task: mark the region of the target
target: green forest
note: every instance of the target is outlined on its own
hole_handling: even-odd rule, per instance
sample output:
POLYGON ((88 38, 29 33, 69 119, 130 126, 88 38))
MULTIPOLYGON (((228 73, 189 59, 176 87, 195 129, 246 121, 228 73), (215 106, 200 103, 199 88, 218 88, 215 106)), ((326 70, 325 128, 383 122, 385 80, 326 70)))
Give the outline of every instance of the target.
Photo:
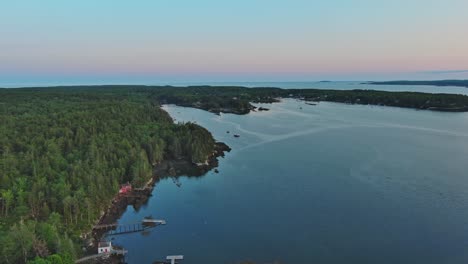
POLYGON ((225 113, 246 114, 255 108, 249 102, 254 102, 269 103, 278 101, 278 98, 292 98, 301 99, 309 101, 322 101, 352 104, 390 106, 409 108, 423 110, 427 110, 457 112, 464 112, 468 111, 468 96, 453 94, 436 94, 416 92, 394 92, 370 90, 335 90, 313 89, 284 89, 268 87, 260 88, 230 87, 196 86, 190 87, 161 87, 154 89, 148 87, 140 89, 149 91, 155 98, 164 103, 171 103, 183 106, 188 106, 202 109, 217 113, 223 112, 225 113))
POLYGON ((118 192, 120 184, 130 182, 135 186, 143 186, 153 175, 153 166, 166 159, 185 159, 195 163, 205 161, 214 150, 215 142, 209 131, 193 123, 174 123, 170 116, 159 107, 166 103, 198 108, 217 113, 246 114, 255 109, 251 102, 273 103, 284 97, 315 101, 325 101, 345 103, 395 106, 426 110, 453 111, 468 111, 468 97, 463 95, 357 90, 342 91, 333 90, 261 88, 195 86, 189 87, 149 86, 69 86, 64 87, 0 89, 0 263, 70 263, 82 253, 83 234, 89 233, 91 228, 118 192))
POLYGON ((463 87, 467 87, 468 89, 468 80, 436 80, 434 81, 394 81, 374 82, 370 82, 370 84, 381 85, 420 85, 439 86, 444 86, 463 87))
POLYGON ((121 183, 132 182, 136 187, 145 184, 152 176, 152 166, 166 158, 186 158, 194 162, 202 162, 212 153, 215 143, 210 133, 205 129, 193 123, 174 124, 170 116, 145 94, 126 91, 103 89, 69 89, 0 89, 1 132, 0 143, 0 263, 24 263, 37 257, 36 263, 66 263, 80 255, 81 235, 89 231, 118 190, 121 183))

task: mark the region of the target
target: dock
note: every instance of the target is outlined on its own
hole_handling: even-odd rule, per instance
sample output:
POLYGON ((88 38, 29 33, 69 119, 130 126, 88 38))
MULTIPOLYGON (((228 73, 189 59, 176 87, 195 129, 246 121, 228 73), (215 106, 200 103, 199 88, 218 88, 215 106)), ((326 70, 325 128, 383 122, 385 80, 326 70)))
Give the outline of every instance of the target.
POLYGON ((145 223, 157 224, 161 225, 165 225, 166 223, 166 221, 165 220, 149 219, 143 219, 142 222, 145 223))
POLYGON ((111 236, 125 234, 137 232, 140 232, 153 227, 149 226, 143 225, 143 223, 137 223, 133 224, 119 225, 114 229, 112 229, 108 231, 106 235, 111 236))
POLYGON ((117 224, 117 223, 97 225, 93 227, 93 231, 106 231, 108 235, 116 235, 125 234, 144 231, 148 229, 153 228, 159 225, 166 225, 166 220, 161 220, 149 218, 144 218, 141 222, 137 222, 128 224, 117 224))

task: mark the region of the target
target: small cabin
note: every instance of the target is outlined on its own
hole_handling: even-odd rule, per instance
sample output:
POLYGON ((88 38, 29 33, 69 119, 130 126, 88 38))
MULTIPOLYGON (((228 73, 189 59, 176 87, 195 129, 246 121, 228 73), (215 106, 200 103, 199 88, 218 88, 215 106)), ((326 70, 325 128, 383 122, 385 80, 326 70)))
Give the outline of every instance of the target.
POLYGON ((112 245, 110 241, 102 241, 98 243, 98 254, 109 253, 112 251, 112 245))
POLYGON ((129 183, 121 185, 121 187, 119 191, 119 194, 127 194, 132 191, 132 185, 129 183))

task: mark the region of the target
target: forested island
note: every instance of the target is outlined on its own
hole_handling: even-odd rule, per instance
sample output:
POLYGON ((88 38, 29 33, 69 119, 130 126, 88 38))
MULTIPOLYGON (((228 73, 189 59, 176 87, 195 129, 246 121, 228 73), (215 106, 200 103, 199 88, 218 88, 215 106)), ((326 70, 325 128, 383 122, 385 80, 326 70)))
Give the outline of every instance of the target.
POLYGON ((142 186, 154 176, 154 170, 157 165, 168 160, 185 160, 192 163, 204 163, 215 150, 216 144, 210 132, 194 123, 174 123, 171 117, 159 107, 163 104, 173 104, 198 108, 215 113, 225 113, 246 114, 256 109, 252 104, 256 102, 269 103, 277 102, 280 98, 295 98, 310 101, 325 101, 345 103, 395 106, 426 110, 457 111, 468 111, 468 97, 463 95, 357 90, 344 91, 332 90, 261 88, 197 86, 187 87, 155 86, 69 86, 65 87, 0 89, 0 121, 1 125, 0 146, 0 258, 0 263, 71 263, 82 254, 83 239, 110 204, 112 199, 118 192, 120 184, 129 182, 136 186, 142 186))
POLYGON ((467 87, 468 89, 468 80, 445 80, 425 81, 410 81, 405 80, 401 81, 394 81, 374 82, 370 82, 367 84, 382 85, 418 85, 437 86, 448 86, 463 87, 467 87))

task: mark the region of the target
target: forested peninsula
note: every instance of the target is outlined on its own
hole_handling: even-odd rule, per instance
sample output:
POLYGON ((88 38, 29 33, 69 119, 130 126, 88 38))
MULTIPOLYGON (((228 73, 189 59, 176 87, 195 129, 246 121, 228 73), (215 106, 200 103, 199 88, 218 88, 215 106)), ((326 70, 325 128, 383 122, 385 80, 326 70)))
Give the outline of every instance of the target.
POLYGON ((157 165, 168 160, 185 160, 192 163, 203 163, 215 152, 216 144, 210 132, 194 123, 174 123, 171 117, 159 107, 163 104, 173 104, 198 108, 215 113, 225 113, 246 114, 255 109, 253 102, 273 103, 282 98, 294 98, 312 101, 325 101, 345 103, 395 106, 426 110, 457 111, 468 111, 468 97, 463 95, 357 90, 346 91, 330 90, 195 86, 189 87, 150 86, 70 86, 63 87, 0 89, 0 263, 69 263, 82 254, 83 239, 110 204, 112 199, 118 192, 120 184, 130 182, 136 186, 142 186, 154 176, 154 170, 157 165))
POLYGON ((193 123, 175 124, 169 115, 159 107, 158 102, 152 101, 148 95, 125 89, 4 89, 0 91, 1 130, 0 145, 0 206, 0 263, 24 263, 38 257, 37 263, 47 263, 41 258, 60 259, 70 264, 81 252, 83 234, 88 232, 118 192, 121 183, 131 182, 135 186, 141 186, 153 176, 152 167, 166 159, 187 159, 195 163, 204 162, 214 149, 215 141, 207 130, 193 123))

